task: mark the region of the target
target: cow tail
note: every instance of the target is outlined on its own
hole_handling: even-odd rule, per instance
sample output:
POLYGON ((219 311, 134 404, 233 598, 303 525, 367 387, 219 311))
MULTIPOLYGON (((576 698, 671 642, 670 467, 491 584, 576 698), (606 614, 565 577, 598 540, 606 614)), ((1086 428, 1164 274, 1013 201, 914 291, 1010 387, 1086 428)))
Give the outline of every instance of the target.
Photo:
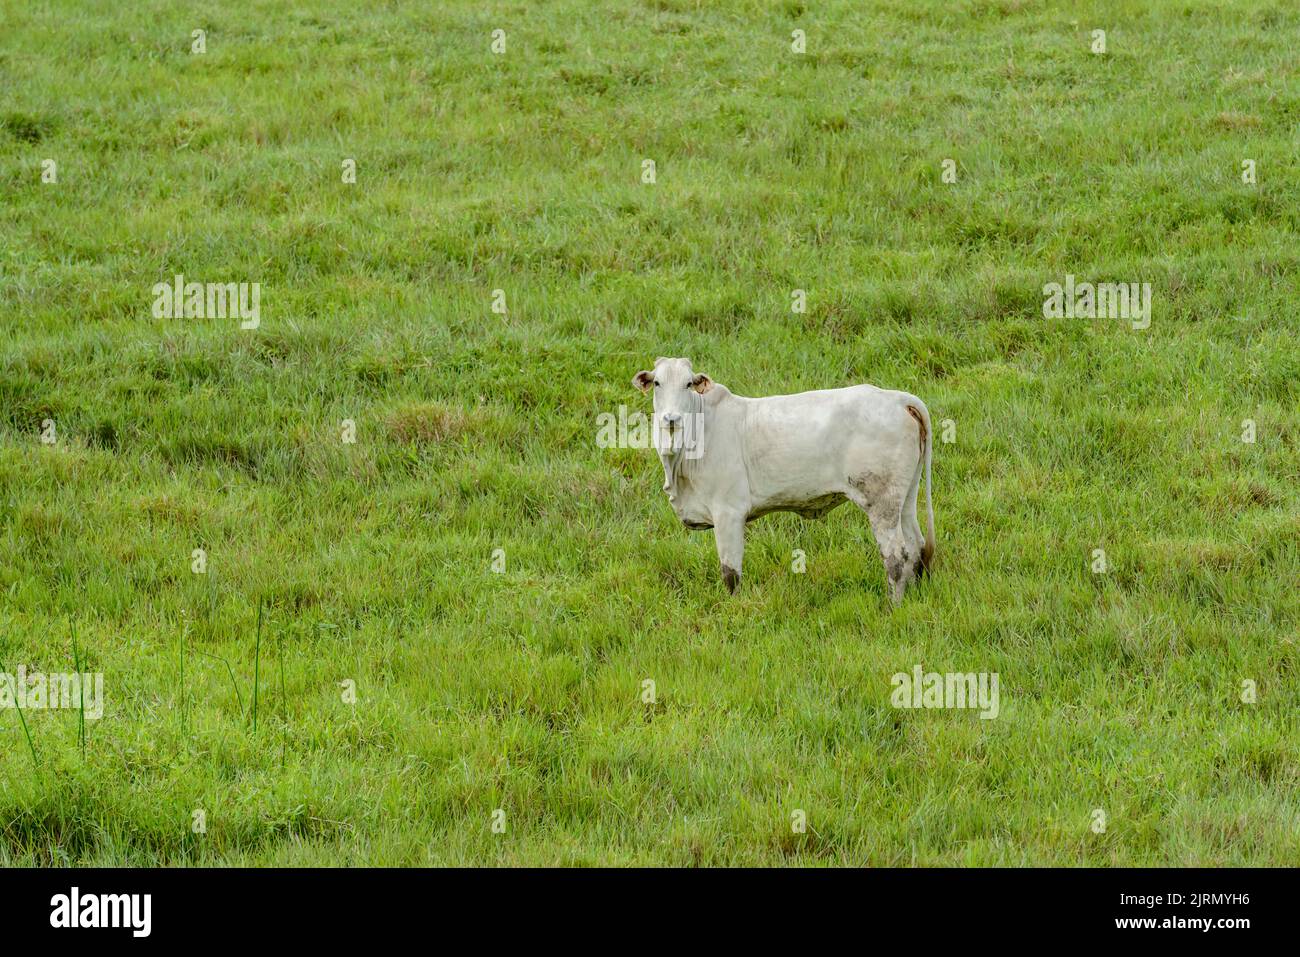
POLYGON ((931 462, 933 437, 929 413, 924 403, 917 399, 914 404, 910 402, 907 407, 908 412, 918 421, 921 451, 924 457, 925 473, 927 525, 925 541, 922 548, 921 563, 923 572, 928 572, 932 565, 935 550, 934 517, 932 502, 931 462))
MULTIPOLYGON (((931 456, 932 452, 932 431, 927 428, 927 432, 924 452, 925 460, 925 471, 927 522, 926 540, 922 550, 922 565, 927 572, 932 564, 935 550, 934 517, 932 502, 931 456)), ((927 424, 929 419, 928 410, 926 410, 927 424)))

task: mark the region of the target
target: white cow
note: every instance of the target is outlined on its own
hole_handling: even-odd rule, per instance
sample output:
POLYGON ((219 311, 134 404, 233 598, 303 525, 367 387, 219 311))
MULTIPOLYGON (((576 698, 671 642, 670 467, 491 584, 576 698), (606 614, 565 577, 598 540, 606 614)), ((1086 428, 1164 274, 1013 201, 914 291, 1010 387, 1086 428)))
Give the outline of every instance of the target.
POLYGON ((693 370, 688 358, 658 358, 652 371, 639 371, 632 382, 643 391, 653 391, 655 441, 665 472, 664 489, 677 516, 689 529, 714 529, 723 580, 733 594, 741 578, 746 523, 770 512, 783 510, 818 519, 847 499, 866 512, 887 572, 892 601, 900 603, 907 585, 929 567, 935 554, 930 474, 932 437, 928 409, 919 398, 904 392, 884 390, 868 385, 757 398, 742 397, 693 370), (927 533, 923 540, 916 514, 916 503, 923 464, 926 478, 927 533))

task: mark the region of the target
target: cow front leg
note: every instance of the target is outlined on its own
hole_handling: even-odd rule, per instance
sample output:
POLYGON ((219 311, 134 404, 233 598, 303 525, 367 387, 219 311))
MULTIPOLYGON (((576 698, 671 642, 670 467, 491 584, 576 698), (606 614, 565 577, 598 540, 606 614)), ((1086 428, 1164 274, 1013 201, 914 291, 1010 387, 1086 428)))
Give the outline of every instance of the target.
POLYGON ((745 525, 744 515, 736 512, 727 512, 714 516, 714 524, 715 538, 721 569, 722 578, 730 593, 734 594, 740 583, 743 564, 745 525))

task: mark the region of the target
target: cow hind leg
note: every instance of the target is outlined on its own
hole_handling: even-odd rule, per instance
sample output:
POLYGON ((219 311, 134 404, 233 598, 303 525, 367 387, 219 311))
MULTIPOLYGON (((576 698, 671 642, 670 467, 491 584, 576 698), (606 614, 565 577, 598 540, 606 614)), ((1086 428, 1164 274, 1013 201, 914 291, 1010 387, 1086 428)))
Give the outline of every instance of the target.
POLYGON ((915 565, 915 554, 909 549, 901 524, 885 516, 872 519, 872 527, 885 567, 891 601, 896 605, 901 603, 907 587, 916 576, 915 565))
POLYGON ((907 496, 903 490, 891 490, 887 486, 865 489, 858 487, 861 483, 854 483, 854 488, 848 497, 866 513, 886 571, 890 599, 896 605, 901 602, 908 584, 915 578, 920 546, 908 541, 902 507, 907 496))

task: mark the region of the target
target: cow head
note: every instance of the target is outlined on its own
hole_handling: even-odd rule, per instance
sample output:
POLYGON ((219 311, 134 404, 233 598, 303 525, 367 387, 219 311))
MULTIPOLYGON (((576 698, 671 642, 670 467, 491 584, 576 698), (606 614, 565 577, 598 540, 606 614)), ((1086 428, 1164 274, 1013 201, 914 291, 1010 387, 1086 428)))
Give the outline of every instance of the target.
POLYGON ((664 457, 675 457, 684 452, 688 458, 696 458, 702 453, 704 403, 702 397, 714 385, 707 375, 694 373, 689 359, 659 357, 652 370, 638 372, 633 381, 634 385, 642 391, 652 393, 654 410, 652 424, 655 446, 664 457))

